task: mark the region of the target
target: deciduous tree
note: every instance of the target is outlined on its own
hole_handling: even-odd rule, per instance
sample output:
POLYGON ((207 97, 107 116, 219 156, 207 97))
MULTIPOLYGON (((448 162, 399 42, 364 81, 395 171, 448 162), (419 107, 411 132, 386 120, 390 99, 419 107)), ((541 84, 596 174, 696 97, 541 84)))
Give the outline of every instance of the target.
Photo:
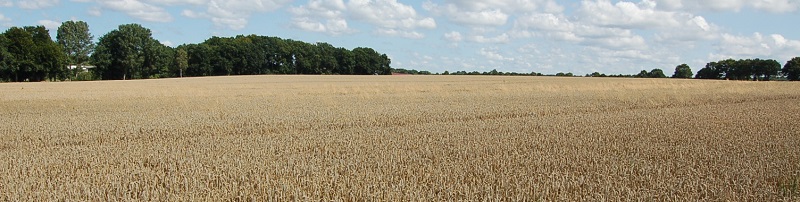
POLYGON ((786 76, 788 80, 795 81, 796 81, 800 80, 800 57, 795 57, 788 61, 787 61, 782 70, 782 73, 786 76))
POLYGON ((89 27, 87 23, 83 21, 66 21, 61 24, 58 29, 56 38, 58 43, 67 57, 67 61, 69 65, 75 65, 74 73, 76 74, 82 70, 84 63, 89 60, 89 55, 93 52, 94 48, 93 37, 89 31, 89 27))
POLYGON ((674 75, 673 73, 672 78, 691 78, 693 74, 693 73, 690 67, 686 64, 681 64, 676 67, 675 70, 674 75))

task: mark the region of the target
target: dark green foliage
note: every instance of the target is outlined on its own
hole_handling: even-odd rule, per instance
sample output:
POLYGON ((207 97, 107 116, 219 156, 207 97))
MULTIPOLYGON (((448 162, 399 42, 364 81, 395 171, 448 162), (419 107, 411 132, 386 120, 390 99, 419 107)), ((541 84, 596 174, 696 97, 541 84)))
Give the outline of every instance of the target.
POLYGON ((65 80, 67 71, 66 68, 66 60, 59 46, 50 38, 49 31, 42 26, 36 26, 34 27, 13 27, 7 30, 0 39, 0 60, 0 66, 0 80, 7 81, 43 81, 48 79, 53 80, 65 80))
POLYGON ((81 21, 65 21, 58 29, 56 39, 62 50, 66 56, 67 62, 70 65, 74 65, 77 67, 70 73, 75 75, 73 77, 77 77, 79 73, 84 71, 82 66, 89 60, 89 56, 94 49, 93 37, 90 33, 88 23, 81 21))
POLYGON ((782 70, 782 73, 786 76, 788 80, 795 81, 796 81, 800 80, 800 57, 795 57, 788 61, 787 61, 782 70))
POLYGON ((93 69, 95 76, 105 80, 158 78, 168 71, 167 68, 171 65, 173 56, 172 49, 163 45, 159 42, 152 38, 150 30, 137 24, 121 25, 116 29, 101 37, 92 57, 92 63, 97 67, 93 69))
POLYGON ((672 76, 672 78, 692 78, 693 73, 690 67, 686 64, 682 64, 677 66, 676 65, 675 71, 672 76))
POLYGON ((321 43, 311 44, 304 42, 281 38, 251 35, 246 36, 241 35, 234 37, 213 37, 200 44, 181 45, 178 49, 185 50, 187 55, 187 67, 184 72, 185 76, 238 75, 279 74, 391 74, 390 62, 389 57, 370 48, 356 48, 351 51, 343 48, 337 48, 327 43, 321 43))
POLYGON ((668 77, 664 74, 663 70, 657 68, 652 70, 647 74, 649 78, 664 78, 668 77))
POLYGON ((728 59, 720 61, 708 63, 705 68, 699 70, 695 78, 702 79, 717 79, 740 80, 763 80, 767 81, 778 74, 780 70, 780 63, 771 59, 767 60, 757 59, 749 59, 741 60, 728 59))

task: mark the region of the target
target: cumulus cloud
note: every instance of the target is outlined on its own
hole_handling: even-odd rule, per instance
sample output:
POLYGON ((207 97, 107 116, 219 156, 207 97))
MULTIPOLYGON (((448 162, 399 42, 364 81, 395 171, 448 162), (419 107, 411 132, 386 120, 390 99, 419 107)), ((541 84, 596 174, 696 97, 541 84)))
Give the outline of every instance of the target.
POLYGON ((248 20, 253 13, 264 12, 270 12, 278 9, 291 2, 291 0, 241 0, 235 1, 213 0, 171 0, 161 4, 170 5, 183 4, 206 5, 206 11, 201 11, 185 10, 180 13, 184 16, 192 18, 205 18, 210 20, 215 26, 234 30, 238 30, 242 29, 248 25, 249 20, 248 20))
POLYGON ((582 44, 590 46, 600 46, 610 49, 645 49, 648 47, 644 38, 636 34, 629 29, 610 27, 605 27, 584 23, 572 21, 561 15, 549 14, 532 14, 519 17, 515 23, 511 34, 517 37, 546 37, 557 40, 582 44))
POLYGON ((1 13, 0 14, 0 26, 9 27, 11 26, 10 21, 11 23, 11 19, 5 16, 1 13))
POLYGON ((723 57, 742 58, 758 57, 775 58, 786 58, 793 57, 795 53, 800 52, 800 41, 787 39, 783 35, 775 34, 765 36, 757 32, 749 36, 745 36, 726 34, 722 35, 720 43, 717 48, 719 52, 717 54, 723 57))
POLYGON ((445 39, 452 42, 459 42, 463 40, 463 38, 460 32, 453 31, 451 32, 445 33, 444 36, 445 39))
POLYGON ((393 29, 387 29, 383 28, 385 29, 377 29, 375 32, 376 34, 384 36, 390 36, 407 38, 414 39, 419 39, 424 38, 424 34, 414 31, 409 31, 393 29))
POLYGON ((51 20, 40 20, 37 22, 41 25, 42 25, 49 30, 57 30, 58 28, 61 24, 61 22, 59 22, 51 20))
POLYGON ((432 29, 436 28, 436 23, 433 18, 420 16, 413 7, 400 3, 395 0, 351 0, 346 3, 342 0, 312 0, 307 3, 299 6, 294 6, 287 9, 293 16, 292 21, 292 27, 307 31, 327 33, 331 35, 338 35, 356 32, 357 31, 349 27, 349 21, 360 21, 375 26, 373 33, 386 36, 392 36, 416 39, 423 38, 425 35, 415 30, 420 29, 432 29))
MULTIPOLYGON (((27 9, 38 9, 50 7, 54 6, 59 4, 59 0, 22 0, 17 2, 17 4, 20 8, 27 9)), ((0 4, 4 4, 11 5, 10 3, 0 3, 0 4)))
POLYGON ((492 37, 488 37, 481 35, 475 35, 468 37, 468 40, 473 42, 482 43, 506 43, 510 42, 510 38, 508 34, 504 33, 503 34, 496 36, 492 37))
POLYGON ((8 0, 0 0, 0 7, 10 7, 14 5, 12 1, 8 0))
POLYGON ((395 0, 351 0, 346 4, 352 16, 374 25, 386 28, 411 29, 418 28, 423 28, 432 29, 437 27, 434 19, 429 17, 425 18, 419 16, 413 7, 400 3, 395 0))
POLYGON ((800 10, 800 2, 793 0, 653 0, 650 2, 655 2, 658 6, 658 8, 666 10, 689 10, 700 11, 704 10, 719 11, 732 11, 737 12, 746 8, 750 8, 762 11, 774 13, 783 13, 794 12, 800 10))
POLYGON ((112 10, 124 13, 132 17, 146 21, 153 22, 171 22, 173 19, 171 15, 163 8, 158 6, 137 0, 107 0, 105 1, 99 0, 94 1, 101 6, 99 7, 93 7, 88 10, 89 14, 96 16, 101 16, 103 8, 112 10))
POLYGON ((87 12, 90 15, 97 17, 102 15, 102 9, 98 7, 92 7, 88 9, 87 12))
POLYGON ((505 57, 497 52, 497 49, 491 49, 481 48, 479 52, 480 54, 490 60, 501 61, 514 61, 514 58, 505 57))
POLYGON ((602 0, 598 1, 583 1, 580 8, 577 12, 582 21, 596 25, 627 28, 645 28, 672 27, 680 25, 678 13, 654 10, 656 3, 651 1, 643 1, 637 4, 632 2, 620 1, 614 4, 607 0, 602 0))
MULTIPOLYGON (((704 17, 695 15, 687 12, 667 11, 657 9, 658 2, 646 0, 637 3, 622 1, 617 2, 613 4, 607 0, 600 0, 596 1, 583 1, 580 8, 577 13, 579 20, 584 23, 598 26, 628 29, 651 30, 659 30, 658 36, 659 40, 675 40, 686 41, 707 40, 714 39, 718 34, 719 30, 718 26, 707 22, 704 17)), ((666 1, 667 7, 678 7, 684 5, 679 1, 666 1)))
POLYGON ((551 13, 558 13, 562 12, 564 8, 553 0, 505 0, 483 1, 469 1, 447 0, 441 4, 437 4, 429 1, 423 4, 423 8, 436 14, 444 16, 456 24, 473 27, 478 26, 501 26, 506 24, 511 16, 515 14, 537 11, 541 11, 551 13))
POLYGON ((342 0, 311 0, 308 4, 297 7, 292 7, 287 10, 294 16, 292 20, 292 26, 303 30, 315 32, 323 32, 333 35, 337 35, 355 32, 348 25, 348 23, 344 16, 347 8, 342 0))
POLYGON ((759 0, 757 1, 750 1, 750 2, 754 8, 765 11, 775 13, 784 13, 798 11, 800 8, 800 1, 792 0, 759 0))

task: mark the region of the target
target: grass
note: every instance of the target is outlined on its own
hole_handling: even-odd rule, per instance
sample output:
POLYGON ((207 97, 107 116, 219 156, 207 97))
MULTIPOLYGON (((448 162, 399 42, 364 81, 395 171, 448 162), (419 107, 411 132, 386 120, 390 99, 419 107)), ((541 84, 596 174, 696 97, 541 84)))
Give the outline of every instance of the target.
POLYGON ((454 76, 241 76, 175 79, 50 83, 0 83, 0 200, 315 200, 338 201, 389 200, 429 201, 454 200, 525 200, 643 200, 800 201, 797 176, 800 172, 800 103, 800 84, 789 82, 758 82, 649 79, 454 76))

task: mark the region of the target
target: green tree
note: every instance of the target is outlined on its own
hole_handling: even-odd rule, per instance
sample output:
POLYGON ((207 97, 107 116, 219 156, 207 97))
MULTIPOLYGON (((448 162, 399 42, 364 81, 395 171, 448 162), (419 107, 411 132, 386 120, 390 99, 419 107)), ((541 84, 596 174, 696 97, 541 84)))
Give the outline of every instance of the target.
POLYGON ((634 77, 639 78, 648 78, 649 76, 647 71, 645 70, 641 70, 640 73, 639 73, 634 77))
POLYGON ((4 40, 3 60, 5 76, 4 80, 17 81, 41 81, 47 79, 55 80, 58 79, 63 79, 65 67, 65 60, 58 45, 50 38, 49 31, 42 26, 21 27, 13 27, 7 30, 3 35, 4 40))
POLYGON ((753 64, 752 72, 753 76, 753 80, 761 79, 765 81, 770 81, 771 77, 779 74, 781 68, 781 64, 778 61, 771 59, 766 60, 756 59, 753 64))
POLYGON ((788 80, 793 81, 800 81, 800 57, 795 57, 788 61, 787 61, 782 70, 782 73, 786 76, 788 80))
POLYGON ((0 33, 0 82, 5 81, 12 81, 12 76, 14 73, 11 67, 13 61, 13 57, 8 51, 7 45, 11 43, 5 36, 5 34, 0 33))
POLYGON ((189 65, 188 60, 188 54, 185 48, 178 48, 175 54, 174 64, 173 64, 177 69, 179 72, 179 77, 183 77, 183 72, 187 69, 189 65))
POLYGON ((663 72, 663 70, 657 68, 652 70, 648 73, 647 74, 649 78, 666 78, 666 76, 663 72))
POLYGON ((66 21, 61 24, 58 29, 56 38, 58 43, 67 57, 67 61, 69 65, 75 65, 76 67, 74 70, 75 75, 82 71, 83 65, 89 60, 89 56, 94 49, 93 37, 90 33, 88 24, 83 21, 66 21))
POLYGON ((677 66, 676 66, 674 74, 673 73, 672 78, 692 78, 693 73, 690 67, 686 64, 682 64, 677 66))
POLYGON ((150 30, 138 24, 125 24, 101 37, 92 56, 92 62, 95 66, 96 75, 103 79, 132 79, 143 78, 149 74, 146 68, 151 68, 152 66, 146 66, 148 61, 152 65, 154 60, 147 57, 155 57, 159 54, 147 54, 147 51, 154 52, 158 43, 152 38, 150 30))

